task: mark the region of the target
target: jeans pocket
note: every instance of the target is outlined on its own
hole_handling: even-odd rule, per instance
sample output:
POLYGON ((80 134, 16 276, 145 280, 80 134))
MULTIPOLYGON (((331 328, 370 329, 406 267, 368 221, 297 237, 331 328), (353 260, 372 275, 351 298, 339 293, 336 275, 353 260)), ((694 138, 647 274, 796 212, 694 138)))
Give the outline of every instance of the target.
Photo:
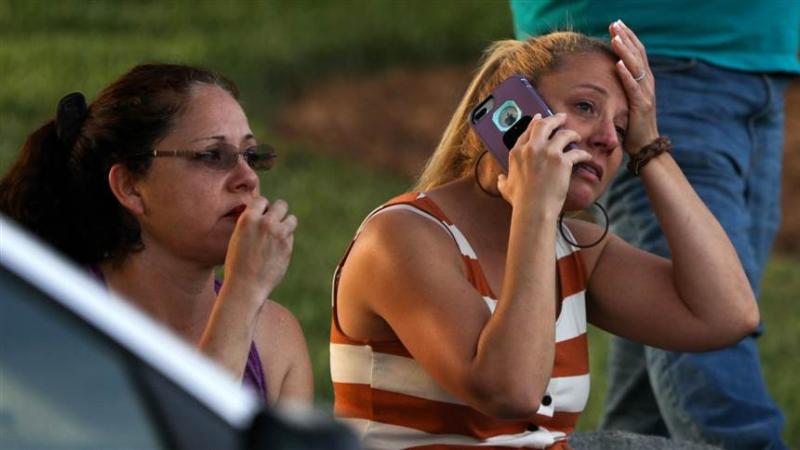
POLYGON ((671 73, 691 70, 698 65, 698 58, 682 58, 659 56, 648 57, 648 59, 651 71, 655 74, 658 73, 671 73))

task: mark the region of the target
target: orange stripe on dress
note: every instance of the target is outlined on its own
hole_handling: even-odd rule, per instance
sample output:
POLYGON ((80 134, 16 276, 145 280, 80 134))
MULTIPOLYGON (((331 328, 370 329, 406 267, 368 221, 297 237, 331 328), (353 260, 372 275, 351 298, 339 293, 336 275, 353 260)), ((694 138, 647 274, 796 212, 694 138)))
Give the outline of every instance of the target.
POLYGON ((366 419, 382 423, 410 428, 433 434, 452 434, 468 436, 483 440, 493 436, 508 434, 517 434, 526 430, 529 422, 497 419, 486 415, 467 406, 431 400, 372 388, 365 384, 334 383, 335 402, 334 411, 336 416, 366 419))
POLYGON ((371 404, 372 404, 371 397, 372 392, 368 385, 347 383, 341 383, 333 382, 335 399, 334 406, 334 415, 338 417, 346 417, 367 419, 372 421, 371 404))
POLYGON ((468 280, 479 293, 480 295, 495 298, 490 286, 480 265, 479 261, 462 255, 462 257, 468 269, 467 272, 467 276, 468 280))
POLYGON ((557 269, 560 281, 560 294, 562 299, 578 293, 586 289, 586 276, 582 260, 579 252, 574 252, 557 260, 557 269))
POLYGON ((441 221, 445 224, 449 226, 454 225, 447 217, 437 204, 435 203, 427 197, 419 199, 409 202, 422 209, 435 217, 441 221))
POLYGON ((338 327, 336 321, 332 319, 331 328, 330 339, 330 343, 341 344, 354 344, 363 345, 367 342, 353 339, 344 334, 338 327))
POLYGON ((589 373, 588 348, 588 335, 584 333, 573 338, 556 343, 554 367, 551 378, 584 375, 589 373))
POLYGON ((392 340, 379 341, 375 341, 367 339, 355 339, 347 336, 337 327, 335 322, 331 324, 330 343, 337 344, 367 346, 371 347, 374 352, 389 354, 413 359, 413 357, 400 341, 396 339, 392 340))
MULTIPOLYGON (((479 449, 482 450, 507 450, 512 449, 519 450, 520 447, 490 446, 479 446, 455 445, 448 445, 438 444, 436 445, 432 445, 409 447, 405 450, 466 450, 468 449, 473 450, 479 449)), ((559 441, 552 446, 547 448, 547 450, 572 450, 565 441, 559 441)), ((521 447, 524 448, 533 448, 531 447, 521 447)))
POLYGON ((384 203, 384 205, 390 205, 400 203, 413 203, 417 201, 422 201, 417 199, 420 193, 416 192, 406 192, 395 197, 384 203))

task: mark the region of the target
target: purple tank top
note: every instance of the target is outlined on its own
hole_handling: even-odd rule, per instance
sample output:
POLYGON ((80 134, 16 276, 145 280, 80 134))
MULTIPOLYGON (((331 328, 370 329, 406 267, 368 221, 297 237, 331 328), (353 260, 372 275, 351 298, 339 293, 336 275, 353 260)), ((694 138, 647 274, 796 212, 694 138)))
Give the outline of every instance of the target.
MULTIPOLYGON (((242 383, 254 389, 260 398, 266 402, 268 398, 267 393, 267 389, 263 369, 259 353, 254 342, 251 343, 246 365, 243 376, 242 383)), ((218 293, 221 287, 221 283, 219 280, 215 280, 215 292, 218 293)))
MULTIPOLYGON (((259 353, 254 342, 252 342, 249 351, 246 365, 243 376, 242 383, 254 389, 259 396, 263 401, 267 401, 267 388, 262 365, 259 353)), ((99 267, 92 265, 87 267, 89 271, 101 284, 105 285, 105 279, 99 267)), ((218 293, 221 287, 219 280, 215 280, 215 292, 218 293)))
POLYGON ((267 395, 267 389, 262 365, 259 353, 254 343, 251 343, 251 345, 243 377, 243 384, 250 386, 256 391, 261 399, 266 402, 268 398, 267 395))

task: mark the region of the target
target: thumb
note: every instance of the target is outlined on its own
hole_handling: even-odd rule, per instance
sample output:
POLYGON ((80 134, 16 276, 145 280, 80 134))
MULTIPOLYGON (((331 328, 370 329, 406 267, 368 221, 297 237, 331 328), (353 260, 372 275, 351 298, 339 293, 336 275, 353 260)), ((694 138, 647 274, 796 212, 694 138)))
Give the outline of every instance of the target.
POLYGON ((507 178, 507 174, 501 174, 498 176, 497 183, 497 187, 499 191, 503 197, 506 197, 507 178))

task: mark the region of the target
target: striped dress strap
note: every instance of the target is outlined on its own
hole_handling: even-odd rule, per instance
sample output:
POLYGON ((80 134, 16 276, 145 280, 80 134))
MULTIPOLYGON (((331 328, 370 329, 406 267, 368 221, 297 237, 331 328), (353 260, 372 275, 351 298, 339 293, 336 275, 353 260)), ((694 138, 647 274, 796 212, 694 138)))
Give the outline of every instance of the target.
POLYGON ((457 247, 465 264, 469 281, 481 294, 489 310, 493 313, 496 303, 496 297, 492 291, 484 272, 478 260, 476 253, 464 235, 453 222, 449 220, 445 214, 425 193, 411 192, 396 197, 376 208, 363 220, 335 270, 333 281, 333 304, 338 290, 338 283, 341 270, 358 237, 372 218, 382 213, 393 210, 404 210, 414 213, 435 223, 448 233, 457 247))

